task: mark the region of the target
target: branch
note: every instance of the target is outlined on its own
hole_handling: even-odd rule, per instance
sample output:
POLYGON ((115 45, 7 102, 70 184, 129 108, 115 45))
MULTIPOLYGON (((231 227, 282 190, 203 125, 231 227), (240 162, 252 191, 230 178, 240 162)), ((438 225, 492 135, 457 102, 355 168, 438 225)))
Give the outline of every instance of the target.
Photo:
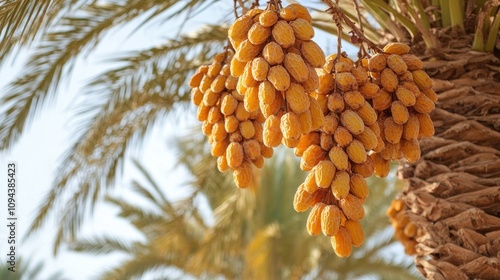
POLYGON ((325 4, 329 6, 329 7, 330 8, 325 11, 333 15, 333 19, 336 20, 336 18, 338 18, 344 22, 350 29, 351 27, 352 32, 371 48, 377 52, 382 52, 382 50, 374 43, 364 36, 364 32, 356 26, 356 24, 347 17, 339 6, 334 3, 330 0, 322 0, 325 4))

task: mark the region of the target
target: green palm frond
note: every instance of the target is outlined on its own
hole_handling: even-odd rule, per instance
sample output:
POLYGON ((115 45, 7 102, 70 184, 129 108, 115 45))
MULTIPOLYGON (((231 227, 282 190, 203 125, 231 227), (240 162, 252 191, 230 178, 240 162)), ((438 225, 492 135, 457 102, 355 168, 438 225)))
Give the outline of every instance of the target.
POLYGON ((151 175, 142 164, 138 161, 134 159, 133 162, 134 166, 141 174, 145 178, 147 182, 154 192, 154 194, 144 186, 135 181, 133 182, 134 188, 139 194, 146 198, 160 209, 166 206, 168 207, 167 211, 173 211, 173 207, 167 199, 158 183, 153 179, 151 175))
POLYGON ((121 172, 124 156, 128 146, 132 143, 142 140, 150 127, 167 115, 178 98, 176 94, 171 95, 159 94, 150 95, 142 94, 135 94, 129 99, 124 101, 111 113, 98 116, 94 122, 68 152, 59 169, 58 176, 55 181, 55 185, 45 200, 30 228, 31 234, 42 225, 49 211, 53 209, 54 203, 69 191, 73 193, 67 204, 63 209, 59 224, 58 235, 55 244, 55 251, 65 237, 74 237, 84 216, 85 210, 88 206, 92 207, 99 197, 104 188, 113 184, 117 172, 121 172), (70 190, 70 186, 77 189, 70 190))
POLYGON ((0 265, 0 279, 5 280, 18 280, 37 279, 41 279, 43 273, 44 277, 48 277, 47 279, 59 280, 66 279, 61 271, 56 271, 51 273, 47 276, 46 268, 51 266, 46 263, 42 262, 36 262, 29 258, 18 257, 16 263, 15 272, 9 270, 10 264, 4 261, 0 265))
POLYGON ((67 11, 86 2, 81 0, 46 0, 34 1, 12 0, 2 0, 0 3, 0 34, 3 34, 0 38, 0 62, 16 47, 22 45, 26 45, 32 42, 38 34, 43 33, 49 26, 53 25, 62 11, 67 11))
POLYGON ((149 10, 163 11, 173 7, 177 1, 153 1, 129 0, 122 4, 114 3, 99 4, 94 2, 75 11, 73 15, 63 17, 58 24, 45 34, 35 52, 29 59, 24 71, 10 85, 5 96, 0 100, 0 104, 5 104, 0 114, 5 121, 0 126, 0 151, 9 148, 18 138, 28 123, 57 90, 62 78, 69 77, 73 65, 77 57, 87 55, 97 46, 101 37, 112 28, 131 21, 149 10))
POLYGON ((180 2, 178 1, 168 1, 156 0, 157 6, 153 13, 144 20, 141 25, 153 20, 153 19, 157 19, 159 22, 164 23, 169 21, 176 17, 181 15, 185 15, 184 24, 188 21, 190 17, 192 17, 198 13, 209 7, 220 0, 203 1, 199 0, 192 0, 180 2), (178 8, 176 4, 180 6, 178 8))
POLYGON ((156 91, 158 86, 165 86, 164 90, 170 92, 178 92, 178 95, 183 96, 189 90, 186 85, 186 79, 200 64, 205 63, 217 52, 221 50, 226 39, 227 33, 227 28, 216 26, 205 26, 195 32, 181 36, 177 39, 168 40, 165 44, 147 50, 123 53, 118 57, 105 61, 123 66, 111 69, 97 76, 87 85, 85 97, 89 104, 81 107, 80 114, 97 113, 112 111, 117 103, 133 94, 143 91, 147 92, 156 91), (165 71, 164 75, 168 77, 168 83, 161 85, 152 77, 157 77, 159 71, 165 71))
MULTIPOLYGON (((403 28, 391 19, 390 15, 385 12, 381 9, 380 9, 373 3, 369 1, 364 1, 362 0, 361 3, 372 12, 370 14, 383 29, 390 34, 391 34, 399 41, 405 41, 407 37, 403 28)), ((378 41, 374 40, 376 42, 378 41)))
MULTIPOLYGON (((0 104, 5 104, 0 113, 5 121, 0 126, 0 151, 9 148, 17 139, 24 129, 25 125, 32 119, 37 111, 41 109, 47 99, 54 95, 63 77, 68 77, 76 57, 87 53, 96 46, 100 38, 106 31, 120 23, 126 22, 138 16, 143 9, 141 5, 121 5, 117 4, 101 5, 94 3, 76 11, 74 16, 67 16, 61 19, 60 24, 43 37, 40 44, 28 61, 25 69, 16 80, 11 83, 4 97, 0 100, 0 104)), ((147 4, 150 1, 138 1, 147 4)), ((27 3, 32 1, 22 1, 27 3)))
POLYGON ((135 227, 140 230, 144 230, 148 228, 151 224, 159 223, 168 218, 173 218, 170 216, 166 216, 162 213, 157 213, 148 209, 135 205, 121 199, 116 198, 112 197, 106 197, 106 201, 116 206, 120 209, 118 216, 128 220, 135 227))
POLYGON ((251 194, 247 192, 243 193, 236 189, 231 196, 226 198, 223 203, 213 210, 214 221, 214 225, 206 232, 197 249, 182 268, 186 271, 197 276, 203 273, 209 273, 214 275, 221 274, 233 279, 238 274, 234 269, 235 264, 242 265, 239 263, 242 248, 244 247, 244 241, 246 238, 244 230, 249 209, 252 209, 251 202, 251 194))
POLYGON ((189 129, 184 136, 176 138, 172 143, 178 152, 176 154, 178 165, 186 169, 192 175, 187 184, 194 189, 194 191, 201 194, 206 198, 211 209, 215 209, 217 206, 222 204, 226 199, 234 194, 235 186, 232 176, 230 172, 222 173, 218 172, 216 160, 210 155, 210 146, 207 142, 205 137, 199 133, 199 126, 189 129))
POLYGON ((374 5, 376 10, 381 11, 383 11, 387 13, 396 18, 396 21, 403 26, 406 30, 411 36, 413 38, 417 35, 418 31, 418 30, 413 22, 407 18, 406 18, 404 14, 395 9, 395 8, 384 1, 380 0, 361 0, 362 3, 366 6, 370 5, 374 5))
POLYGON ((125 241, 115 237, 105 236, 100 237, 95 237, 91 238, 81 239, 73 243, 69 243, 69 249, 78 252, 92 253, 97 255, 102 254, 106 254, 116 252, 121 252, 128 253, 136 251, 142 245, 136 242, 129 244, 125 241))
POLYGON ((96 277, 97 279, 108 280, 131 279, 140 279, 146 273, 162 267, 166 268, 172 263, 166 260, 162 261, 161 257, 151 254, 139 254, 134 256, 134 257, 120 263, 120 265, 110 269, 100 274, 96 277))
MULTIPOLYGON (((337 35, 338 31, 334 21, 332 21, 332 15, 322 10, 316 9, 312 9, 316 12, 313 15, 313 26, 328 33, 332 35, 337 35)), ((372 23, 368 19, 365 15, 367 15, 366 9, 362 6, 360 10, 361 15, 360 15, 364 31, 367 38, 373 41, 377 41, 384 35, 381 31, 374 27, 372 23)), ((354 22, 360 27, 357 16, 355 12, 353 3, 349 2, 343 2, 338 4, 339 6, 347 17, 354 22)), ((343 40, 346 42, 350 41, 350 36, 349 32, 352 30, 348 26, 343 23, 343 31, 341 35, 343 40)))
MULTIPOLYGON (((197 210, 193 208, 191 212, 182 209, 186 205, 177 203, 173 204, 165 198, 165 205, 161 204, 153 208, 141 206, 116 197, 107 197, 107 201, 120 208, 119 216, 129 221, 145 238, 144 242, 131 241, 114 237, 95 237, 80 239, 70 244, 70 250, 95 254, 102 254, 120 252, 127 254, 127 258, 116 265, 107 269, 99 274, 96 278, 103 279, 139 279, 146 273, 151 273, 158 270, 161 275, 168 275, 176 267, 183 267, 186 263, 188 257, 198 245, 202 238, 203 227, 200 228, 198 223, 192 219, 193 215, 197 210), (172 215, 157 210, 174 208, 180 215, 172 215)), ((161 192, 153 177, 138 163, 136 165, 143 177, 147 178, 148 184, 138 186, 134 191, 142 198, 148 200, 153 192, 161 192)))
POLYGON ((274 263, 279 259, 278 255, 279 247, 278 241, 279 241, 281 229, 277 223, 272 223, 258 231, 253 236, 253 237, 246 246, 245 255, 245 262, 244 277, 247 279, 275 279, 279 278, 277 271, 277 267, 274 263))

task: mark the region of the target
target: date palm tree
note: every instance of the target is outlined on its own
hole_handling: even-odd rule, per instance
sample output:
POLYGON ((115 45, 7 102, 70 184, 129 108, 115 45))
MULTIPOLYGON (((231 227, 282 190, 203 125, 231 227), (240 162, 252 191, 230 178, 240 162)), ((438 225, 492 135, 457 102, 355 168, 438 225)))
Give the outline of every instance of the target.
MULTIPOLYGON (((500 272, 500 171, 500 135, 498 122, 500 109, 500 1, 454 1, 438 0, 402 1, 360 0, 361 12, 358 18, 351 1, 340 1, 350 18, 364 28, 364 35, 374 42, 381 44, 393 40, 409 43, 414 53, 424 60, 424 68, 433 80, 433 88, 439 95, 436 108, 431 115, 435 128, 434 137, 420 141, 422 155, 420 160, 413 164, 402 164, 401 175, 409 181, 402 194, 409 219, 417 225, 423 233, 418 239, 416 262, 418 270, 428 279, 498 279, 500 272), (373 17, 380 26, 369 25, 373 17)), ((320 17, 325 19, 325 23, 319 23, 326 30, 332 30, 331 16, 325 13, 320 17)), ((332 1, 322 1, 332 5, 332 1)), ((351 31, 347 25, 345 32, 351 31)))
POLYGON ((119 208, 120 217, 124 218, 144 236, 143 241, 129 240, 127 236, 96 236, 78 240, 70 245, 71 250, 94 254, 124 253, 128 256, 122 262, 99 273, 98 279, 139 279, 146 276, 153 278, 184 279, 194 278, 199 279, 306 279, 311 278, 318 279, 352 279, 356 277, 370 276, 379 279, 418 279, 416 272, 410 269, 411 259, 407 258, 398 260, 385 256, 380 252, 395 244, 390 235, 390 228, 383 209, 400 188, 395 180, 392 184, 380 179, 372 178, 374 185, 386 191, 375 192, 367 205, 367 210, 374 214, 364 225, 369 235, 367 243, 371 245, 361 249, 351 259, 341 259, 332 254, 329 239, 309 236, 305 228, 307 213, 295 214, 291 202, 295 192, 295 182, 304 179, 305 173, 299 169, 295 156, 288 151, 280 151, 259 174, 260 182, 251 188, 243 191, 235 188, 230 174, 219 172, 211 157, 201 157, 193 152, 193 146, 204 145, 204 138, 188 144, 183 140, 180 166, 185 167, 194 176, 190 184, 181 187, 191 190, 191 194, 179 201, 171 201, 167 199, 161 186, 152 177, 143 166, 136 162, 136 167, 145 179, 142 184, 135 180, 132 184, 138 198, 142 197, 151 207, 140 206, 125 199, 108 196, 107 201, 119 208), (206 201, 209 215, 199 207, 193 207, 193 200, 206 201))
MULTIPOLYGON (((431 76, 439 99, 432 116, 436 129, 435 137, 421 141, 422 159, 414 164, 405 164, 400 173, 410 182, 403 192, 409 218, 418 225, 423 234, 418 241, 416 262, 421 274, 430 279, 495 279, 500 273, 498 255, 500 251, 500 211, 499 190, 500 134, 498 130, 500 79, 499 39, 500 15, 498 0, 373 0, 345 1, 337 1, 347 17, 363 30, 363 36, 378 44, 394 41, 410 43, 413 52, 424 60, 425 69, 431 76), (353 4, 359 4, 359 16, 353 4)), ((182 33, 161 45, 145 50, 120 55, 114 60, 119 66, 100 74, 85 87, 79 116, 86 120, 77 128, 75 140, 61 162, 51 191, 47 196, 31 228, 31 233, 41 227, 49 214, 56 213, 59 227, 55 245, 55 251, 61 243, 75 238, 84 215, 115 181, 128 154, 129 146, 137 146, 149 128, 163 120, 171 112, 188 102, 186 79, 199 64, 205 63, 225 44, 227 25, 204 25, 193 33, 182 33)), ((249 7, 252 1, 217 1, 126 0, 108 1, 58 0, 48 1, 2 0, 0 4, 0 66, 5 67, 5 62, 21 50, 32 50, 26 65, 16 79, 9 83, 0 100, 0 150, 4 151, 12 147, 39 111, 47 107, 59 92, 58 87, 70 74, 76 59, 91 53, 105 35, 134 20, 142 20, 141 24, 155 22, 167 25, 177 20, 186 22, 210 5, 223 3, 228 5, 226 16, 220 22, 229 22, 235 3, 249 7)), ((330 14, 323 12, 333 1, 300 1, 316 11, 314 21, 316 27, 333 34, 338 33, 330 14)), ((350 27, 344 26, 342 38, 351 40, 350 27)))

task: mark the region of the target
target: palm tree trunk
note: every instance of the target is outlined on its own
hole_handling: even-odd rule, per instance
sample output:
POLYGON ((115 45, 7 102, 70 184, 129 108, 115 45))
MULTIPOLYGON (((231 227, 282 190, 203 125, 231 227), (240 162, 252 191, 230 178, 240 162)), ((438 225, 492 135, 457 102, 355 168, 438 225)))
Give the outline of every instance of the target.
POLYGON ((421 274, 428 279, 500 279, 500 71, 500 59, 493 54, 483 53, 473 51, 461 41, 456 41, 464 47, 453 46, 450 42, 448 49, 441 49, 438 53, 422 58, 425 62, 425 69, 433 79, 434 89, 438 94, 439 98, 432 116, 436 132, 434 137, 420 140, 422 156, 418 163, 403 166, 400 170, 400 176, 409 180, 403 192, 409 218, 419 226, 421 234, 418 239, 416 263, 421 274))

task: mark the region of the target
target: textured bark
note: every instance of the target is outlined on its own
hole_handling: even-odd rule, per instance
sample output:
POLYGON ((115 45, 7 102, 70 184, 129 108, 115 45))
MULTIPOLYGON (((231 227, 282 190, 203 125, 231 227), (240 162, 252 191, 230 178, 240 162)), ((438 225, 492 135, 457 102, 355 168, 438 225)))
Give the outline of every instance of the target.
POLYGON ((435 111, 431 114, 435 126, 436 132, 434 137, 420 140, 422 155, 421 159, 414 164, 401 165, 400 175, 409 181, 402 194, 407 208, 406 213, 410 219, 420 227, 421 235, 418 239, 416 261, 417 267, 423 276, 430 279, 500 279, 500 59, 491 54, 479 53, 463 47, 463 49, 444 49, 441 53, 423 57, 425 69, 433 79, 434 89, 439 96, 435 111))

